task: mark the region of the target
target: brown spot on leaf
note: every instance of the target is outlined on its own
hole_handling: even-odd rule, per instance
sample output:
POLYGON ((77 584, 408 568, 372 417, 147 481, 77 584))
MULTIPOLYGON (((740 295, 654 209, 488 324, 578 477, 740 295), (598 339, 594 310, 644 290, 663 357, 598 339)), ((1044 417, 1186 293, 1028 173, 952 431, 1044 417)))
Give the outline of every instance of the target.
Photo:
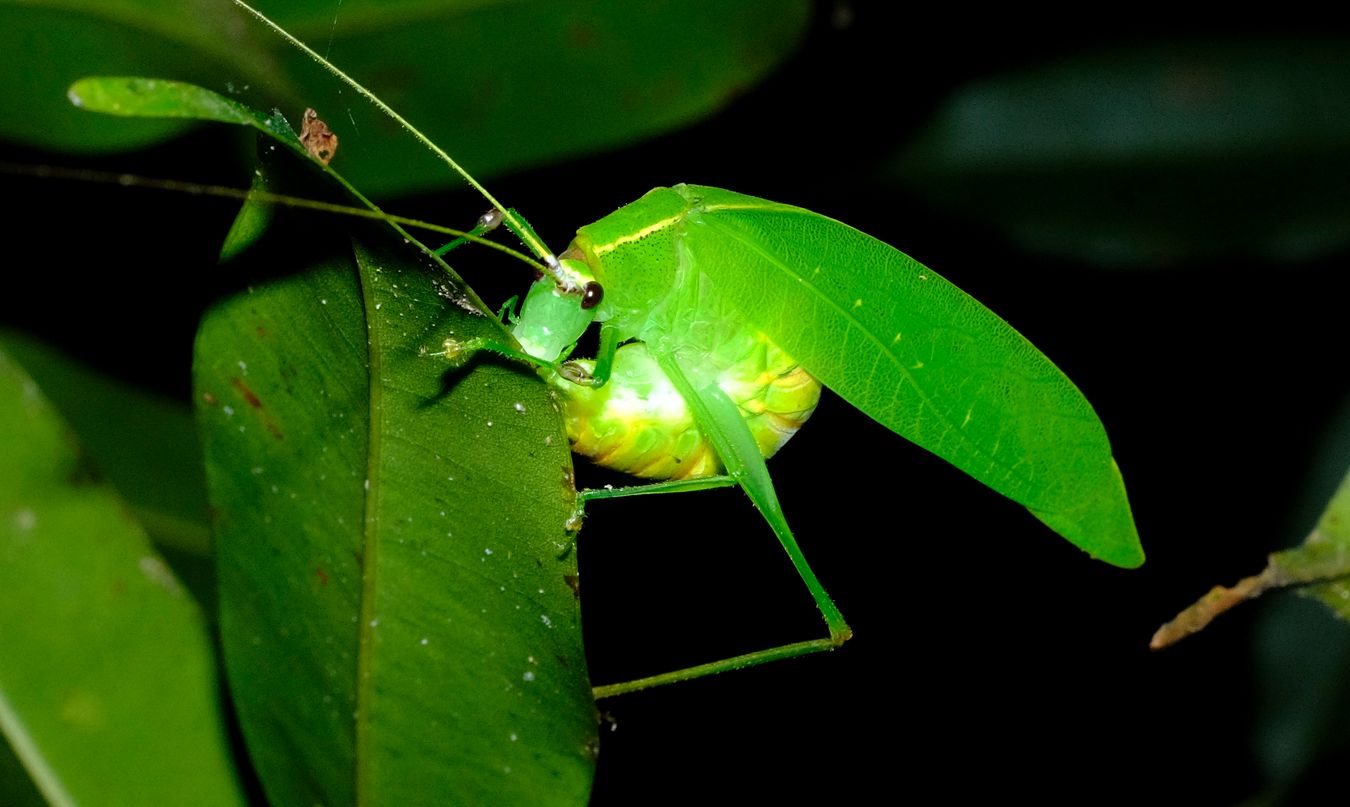
POLYGON ((315 574, 320 584, 325 586, 330 582, 330 577, 322 567, 315 567, 315 574))
POLYGON ((235 377, 230 380, 232 385, 241 394, 250 407, 257 410, 262 420, 263 425, 272 436, 279 441, 285 439, 284 435, 280 429, 263 410, 263 404, 260 399, 242 379, 235 377))
POLYGON ((262 402, 249 386, 238 377, 235 377, 230 380, 232 384, 243 396, 248 405, 256 409, 262 409, 262 402))
POLYGON ((579 599, 579 575, 573 574, 564 574, 563 579, 566 584, 571 590, 574 596, 574 598, 579 599))
POLYGON ((570 26, 567 30, 567 41, 572 49, 581 50, 591 49, 596 45, 598 38, 596 31, 592 26, 579 22, 570 26))
POLYGON ((218 402, 215 396, 209 392, 203 392, 201 396, 203 402, 210 406, 217 406, 218 402))

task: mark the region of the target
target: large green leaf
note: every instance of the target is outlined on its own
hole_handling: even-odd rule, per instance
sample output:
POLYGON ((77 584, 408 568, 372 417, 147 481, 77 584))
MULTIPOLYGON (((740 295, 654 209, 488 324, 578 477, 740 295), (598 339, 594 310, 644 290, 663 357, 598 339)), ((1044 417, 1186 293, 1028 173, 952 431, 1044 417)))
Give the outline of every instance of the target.
POLYGON ((86 466, 69 432, 34 384, 7 356, 0 352, 0 440, 5 456, 0 468, 0 726, 45 798, 55 804, 242 804, 220 712, 213 657, 200 612, 113 491, 86 466))
MULTIPOLYGON (((490 174, 626 144, 704 118, 765 77, 798 45, 808 20, 807 1, 703 0, 646 4, 639 10, 621 0, 486 2, 388 2, 315 0, 258 5, 384 98, 482 178, 490 174)), ((141 146, 182 128, 181 121, 115 121, 80 117, 63 102, 64 89, 78 77, 94 74, 139 74, 186 80, 293 112, 313 106, 339 124, 352 180, 369 193, 407 192, 458 184, 454 176, 431 165, 405 132, 374 113, 305 57, 231 4, 165 0, 149 5, 128 0, 50 0, 0 8, 0 75, 11 110, 0 118, 0 136, 40 147, 89 152, 141 146)))
MULTIPOLYGON (((279 13, 278 21, 377 93, 481 179, 501 172, 628 143, 702 118, 766 76, 797 46, 808 20, 809 4, 803 1, 692 0, 635 4, 619 0, 447 4, 418 0, 403 3, 345 4, 335 13, 330 3, 312 6, 309 14, 279 13)), ((427 156, 403 131, 349 101, 348 90, 307 78, 315 69, 302 54, 288 49, 279 56, 306 91, 302 104, 324 111, 354 137, 343 141, 352 158, 347 178, 369 194, 428 189, 447 184, 444 172, 427 169, 427 156)))
POLYGON ((0 97, 6 98, 6 114, 0 114, 0 137, 44 148, 87 153, 141 147, 185 130, 182 121, 97 119, 79 113, 65 101, 65 90, 75 79, 94 73, 133 73, 168 76, 222 86, 229 80, 242 86, 267 74, 268 56, 256 43, 263 38, 241 24, 241 14, 226 3, 197 3, 184 0, 40 0, 25 2, 0 2, 0 97))
MULTIPOLYGON (((277 804, 434 801, 574 804, 586 799, 593 770, 597 727, 579 631, 575 555, 567 523, 574 507, 570 459, 559 413, 539 378, 515 366, 486 364, 453 376, 437 355, 447 338, 504 333, 457 277, 394 233, 363 229, 349 237, 350 222, 324 216, 311 229, 297 212, 249 243, 228 267, 231 284, 243 288, 210 309, 198 335, 194 375, 218 550, 222 630, 227 669, 246 740, 269 797, 277 804)), ((278 121, 173 83, 112 80, 81 87, 82 98, 163 111, 174 103, 250 124, 298 153, 303 147, 278 121)), ((324 191, 311 180, 291 190, 313 197, 324 191)))

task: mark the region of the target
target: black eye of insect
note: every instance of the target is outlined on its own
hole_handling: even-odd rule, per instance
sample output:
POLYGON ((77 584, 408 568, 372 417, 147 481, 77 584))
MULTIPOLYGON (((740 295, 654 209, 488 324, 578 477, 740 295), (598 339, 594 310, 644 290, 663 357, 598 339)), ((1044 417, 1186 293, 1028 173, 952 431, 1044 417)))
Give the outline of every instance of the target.
POLYGON ((583 290, 581 305, 582 310, 589 310, 594 308, 602 301, 604 294, 603 287, 598 282, 592 281, 587 283, 583 290))

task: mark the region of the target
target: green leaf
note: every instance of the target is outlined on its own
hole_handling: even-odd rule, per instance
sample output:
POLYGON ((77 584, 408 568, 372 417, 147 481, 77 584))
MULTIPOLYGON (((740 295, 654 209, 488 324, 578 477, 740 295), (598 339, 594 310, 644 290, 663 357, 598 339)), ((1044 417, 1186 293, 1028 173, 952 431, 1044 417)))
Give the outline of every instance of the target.
POLYGON ((958 90, 941 107, 918 138, 895 162, 894 171, 908 186, 966 216, 987 222, 1031 250, 1124 267, 1263 255, 1279 260, 1304 259, 1342 248, 1350 239, 1350 207, 1343 191, 1350 179, 1350 51, 1344 41, 1321 38, 1267 38, 1242 42, 1186 42, 1096 53, 979 80, 958 90))
MULTIPOLYGON (((699 0, 645 4, 640 11, 620 0, 514 2, 318 2, 271 4, 262 9, 370 87, 483 179, 494 174, 624 145, 705 118, 768 75, 800 43, 810 14, 807 1, 699 0)), ((211 4, 206 12, 186 0, 161 0, 148 9, 128 0, 70 1, 0 10, 0 66, 19 114, 0 119, 0 135, 45 148, 94 151, 141 146, 181 129, 181 123, 106 121, 79 116, 59 103, 66 86, 81 76, 99 74, 166 76, 233 93, 256 94, 296 115, 312 106, 339 128, 351 180, 371 194, 403 193, 458 185, 459 179, 431 163, 422 149, 311 62, 238 9, 226 3, 211 4)))
MULTIPOLYGON (((226 268, 246 289, 210 309, 198 335, 194 373, 218 549, 222 631, 227 668, 242 728, 263 785, 275 805, 424 801, 428 793, 452 803, 576 804, 586 800, 593 771, 597 727, 580 635, 573 536, 567 528, 575 501, 568 448, 559 413, 539 378, 519 366, 485 363, 452 375, 440 353, 446 339, 505 332, 448 268, 390 234, 327 217, 308 229, 303 213, 281 210, 266 238, 253 239, 226 268)), ((291 191, 315 197, 314 183, 291 191)))
POLYGON ((7 456, 0 466, 0 708, 0 728, 44 796, 52 803, 145 804, 242 804, 219 707, 214 660, 200 613, 115 493, 83 464, 77 445, 35 384, 4 354, 0 352, 0 442, 7 456))
MULTIPOLYGON (((423 1, 364 5, 348 1, 337 12, 326 2, 307 15, 278 13, 277 20, 375 92, 482 180, 500 173, 627 144, 708 116, 769 74, 799 44, 809 18, 809 4, 801 0, 689 0, 646 3, 639 8, 624 0, 435 3, 423 1)), ((348 91, 322 79, 299 52, 279 48, 279 57, 306 94, 294 105, 315 107, 336 126, 351 159, 342 163, 350 181, 372 195, 428 190, 456 182, 402 132, 349 99, 348 91)))
POLYGON ((193 84, 170 80, 138 77, 98 76, 83 78, 71 84, 67 93, 73 105, 89 110, 122 117, 195 119, 252 126, 262 133, 271 135, 293 149, 303 152, 298 137, 283 118, 277 115, 267 116, 228 98, 193 84))
POLYGON ((161 398, 93 371, 49 347, 19 334, 0 331, 0 346, 24 366, 76 434, 85 452, 123 497, 156 544, 204 557, 210 553, 210 538, 202 458, 191 410, 186 405, 161 398))

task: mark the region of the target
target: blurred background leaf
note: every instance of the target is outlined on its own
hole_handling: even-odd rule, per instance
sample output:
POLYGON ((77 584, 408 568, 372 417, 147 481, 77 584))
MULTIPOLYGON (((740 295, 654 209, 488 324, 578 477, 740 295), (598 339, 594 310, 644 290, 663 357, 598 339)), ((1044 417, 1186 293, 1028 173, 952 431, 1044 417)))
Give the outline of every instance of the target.
MULTIPOLYGON (((482 179, 507 171, 615 146, 686 124, 712 113, 764 77, 799 44, 807 19, 806 1, 727 0, 647 3, 636 15, 631 4, 617 0, 496 2, 350 1, 337 6, 327 2, 259 2, 258 8, 369 86, 482 179)), ((135 75, 183 80, 234 95, 265 110, 278 105, 295 117, 308 106, 345 128, 350 179, 369 194, 409 193, 460 184, 401 129, 325 77, 320 68, 230 3, 201 0, 53 0, 0 5, 0 93, 19 114, 0 116, 0 136, 35 147, 88 153, 142 147, 184 130, 183 122, 82 119, 63 99, 67 85, 87 75, 135 75)))
POLYGON ((1344 248, 1350 231, 1350 44, 1335 38, 1260 37, 1241 40, 1149 43, 1052 61, 973 80, 947 98, 913 143, 896 160, 892 170, 909 188, 956 212, 995 228, 1031 251, 1110 266, 1146 266, 1254 255, 1297 261, 1344 248))
MULTIPOLYGON (((50 802, 140 805, 150 803, 243 804, 222 716, 213 655, 200 610, 150 544, 110 485, 102 482, 35 383, 5 354, 0 352, 0 443, 6 450, 0 469, 0 644, 0 728, 36 786, 50 802)), ((23 797, 22 783, 0 782, 0 793, 23 797)))
MULTIPOLYGON (((84 452, 130 506, 152 540, 162 547, 193 555, 208 556, 211 550, 204 474, 200 447, 190 408, 99 373, 31 338, 15 332, 0 332, 0 346, 25 368, 79 438, 84 452)), ((209 608, 214 601, 209 596, 201 601, 209 608)))

